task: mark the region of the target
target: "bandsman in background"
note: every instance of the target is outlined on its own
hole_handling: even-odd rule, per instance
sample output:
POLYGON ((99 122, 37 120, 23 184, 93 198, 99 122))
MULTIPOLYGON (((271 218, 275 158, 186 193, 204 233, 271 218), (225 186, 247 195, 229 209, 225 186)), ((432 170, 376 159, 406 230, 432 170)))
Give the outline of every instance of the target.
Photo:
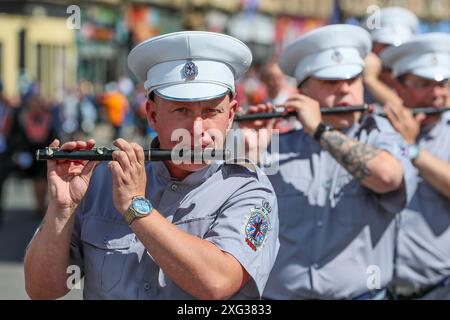
POLYGON ((431 33, 421 35, 398 47, 388 49, 381 54, 385 64, 391 66, 397 80, 396 89, 403 101, 403 105, 388 104, 385 108, 394 127, 402 136, 408 144, 407 153, 417 171, 419 184, 411 202, 401 215, 396 254, 396 265, 394 283, 395 291, 401 299, 450 299, 450 122, 448 116, 441 114, 427 117, 424 113, 413 116, 411 110, 421 107, 441 109, 445 107, 449 96, 450 58, 450 34, 442 33, 431 33))
POLYGON ((382 104, 389 102, 397 103, 401 103, 401 99, 394 90, 394 79, 391 69, 383 64, 380 58, 380 54, 386 49, 390 47, 396 47, 409 40, 417 34, 419 25, 419 20, 414 13, 407 9, 400 7, 386 7, 366 19, 363 26, 370 32, 372 43, 372 52, 368 54, 365 60, 364 80, 365 90, 365 101, 370 103, 375 102, 382 104))
MULTIPOLYGON (((295 77, 298 85, 298 93, 290 97, 285 104, 287 109, 295 110, 303 128, 279 135, 279 152, 271 152, 270 146, 258 161, 265 165, 273 161, 280 161, 277 174, 269 176, 278 198, 280 223, 280 250, 263 296, 266 299, 385 299, 386 287, 392 281, 395 237, 395 222, 397 214, 405 207, 413 191, 415 175, 411 163, 401 151, 405 146, 403 139, 394 130, 387 119, 359 112, 350 112, 337 115, 321 115, 320 107, 363 105, 363 79, 364 59, 371 49, 370 35, 363 28, 347 25, 332 25, 317 29, 301 37, 283 51, 280 57, 280 68, 288 75, 295 77)), ((253 106, 248 112, 266 112, 272 105, 261 107, 253 106)), ((242 123, 242 128, 251 128, 255 122, 242 123)), ((268 126, 274 123, 270 120, 268 126)))

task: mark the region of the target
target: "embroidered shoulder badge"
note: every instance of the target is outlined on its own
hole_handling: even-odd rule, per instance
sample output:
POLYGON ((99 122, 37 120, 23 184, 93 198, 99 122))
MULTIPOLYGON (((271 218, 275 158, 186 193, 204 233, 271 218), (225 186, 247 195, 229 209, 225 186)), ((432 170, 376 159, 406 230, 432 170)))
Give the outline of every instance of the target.
POLYGON ((245 225, 245 240, 252 250, 257 251, 258 248, 262 247, 266 239, 268 231, 271 230, 271 227, 269 215, 272 209, 267 201, 263 201, 262 205, 260 207, 256 206, 250 210, 250 214, 247 221, 245 225))

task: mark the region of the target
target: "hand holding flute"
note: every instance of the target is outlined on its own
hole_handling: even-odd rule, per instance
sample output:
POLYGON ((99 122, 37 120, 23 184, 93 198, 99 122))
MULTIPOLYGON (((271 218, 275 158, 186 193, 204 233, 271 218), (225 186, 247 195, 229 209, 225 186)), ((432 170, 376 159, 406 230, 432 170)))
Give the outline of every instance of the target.
MULTIPOLYGON (((49 196, 50 197, 49 206, 54 209, 66 218, 70 217, 83 198, 87 190, 94 169, 97 163, 92 161, 49 161, 47 164, 47 172, 49 196)), ((81 150, 89 150, 93 148, 95 144, 95 140, 81 141, 75 141, 67 142, 60 146, 59 140, 55 139, 50 145, 51 148, 59 148, 66 151, 81 150)))
MULTIPOLYGON (((257 118, 256 121, 243 121, 239 123, 239 126, 244 139, 245 157, 254 162, 258 163, 262 153, 267 147, 271 141, 273 129, 277 119, 268 117, 266 118, 257 118)), ((249 112, 248 116, 256 116, 260 114, 264 114, 268 115, 272 114, 273 106, 270 102, 266 104, 261 104, 254 106, 250 106, 248 112, 249 112)))
MULTIPOLYGON (((61 155, 60 160, 48 161, 48 181, 50 193, 50 201, 49 206, 55 209, 67 218, 71 216, 83 198, 87 190, 95 167, 99 161, 86 160, 86 157, 70 157, 70 153, 79 154, 79 155, 88 154, 94 149, 95 140, 81 141, 72 141, 64 143, 61 147, 59 140, 54 140, 50 146, 51 150, 59 148, 61 155)), ((112 175, 113 193, 113 199, 115 206, 118 210, 126 210, 134 196, 144 196, 146 187, 146 175, 144 163, 145 159, 143 148, 135 143, 130 143, 122 139, 117 139, 113 145, 118 148, 108 155, 113 159, 108 164, 108 168, 112 175)))
MULTIPOLYGON (((428 116, 423 112, 412 112, 406 108, 399 105, 387 103, 384 109, 387 117, 394 128, 403 138, 407 144, 414 144, 421 130, 422 123, 428 116)), ((428 121, 436 121, 431 119, 428 121)))
MULTIPOLYGON (((267 148, 271 140, 274 126, 276 123, 274 118, 269 117, 244 119, 247 120, 239 122, 239 127, 241 128, 245 143, 246 157, 253 161, 258 162, 262 154, 267 148)), ((287 100, 285 104, 286 108, 294 111, 298 119, 307 133, 313 135, 315 131, 322 119, 318 102, 304 95, 296 94, 287 100)), ((249 116, 261 114, 269 114, 273 107, 270 103, 268 104, 261 104, 257 106, 252 106, 249 110, 249 116)))
POLYGON ((270 108, 269 112, 265 111, 265 105, 251 106, 246 115, 235 116, 234 121, 238 122, 240 127, 245 128, 250 127, 257 130, 263 127, 273 127, 274 121, 269 123, 264 121, 294 116, 301 122, 303 127, 308 134, 313 134, 318 125, 322 120, 322 115, 331 115, 338 114, 343 116, 342 119, 348 118, 349 122, 353 120, 353 113, 356 112, 372 111, 373 106, 368 104, 363 104, 355 106, 340 106, 329 108, 320 108, 319 104, 316 100, 312 99, 305 95, 301 94, 296 94, 287 100, 284 106, 286 110, 293 110, 288 112, 271 112, 272 108, 271 104, 266 104, 270 108))
POLYGON ((234 119, 235 122, 239 123, 240 128, 250 128, 255 130, 266 129, 272 129, 277 119, 281 118, 285 118, 293 116, 298 117, 297 112, 293 108, 290 112, 285 104, 281 106, 279 105, 275 107, 285 107, 285 111, 280 112, 278 111, 274 111, 274 106, 269 101, 269 103, 254 105, 250 106, 246 114, 237 114, 234 119))
POLYGON ((322 121, 321 109, 318 101, 307 96, 303 94, 296 94, 288 99, 285 103, 286 108, 289 110, 294 110, 297 114, 297 118, 302 125, 305 132, 311 136, 313 136, 317 128, 322 121))

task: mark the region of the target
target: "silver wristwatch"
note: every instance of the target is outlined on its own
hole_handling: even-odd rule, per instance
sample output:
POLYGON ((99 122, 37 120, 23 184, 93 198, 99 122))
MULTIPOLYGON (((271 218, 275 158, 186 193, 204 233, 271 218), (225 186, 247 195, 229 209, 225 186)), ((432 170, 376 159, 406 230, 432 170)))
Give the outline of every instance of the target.
POLYGON ((133 197, 132 201, 127 211, 124 216, 126 222, 130 225, 135 219, 144 217, 150 215, 153 209, 153 207, 150 201, 144 197, 142 196, 136 196, 134 197, 133 197))
POLYGON ((418 156, 420 152, 420 148, 418 144, 409 144, 407 148, 407 155, 410 161, 414 161, 418 156))

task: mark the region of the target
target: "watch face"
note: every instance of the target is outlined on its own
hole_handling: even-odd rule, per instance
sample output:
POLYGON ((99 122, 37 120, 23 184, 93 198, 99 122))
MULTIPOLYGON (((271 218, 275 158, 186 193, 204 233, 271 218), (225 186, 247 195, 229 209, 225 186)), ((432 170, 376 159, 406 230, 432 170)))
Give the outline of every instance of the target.
POLYGON ((142 214, 146 214, 150 213, 151 209, 151 205, 150 205, 149 201, 144 198, 135 198, 133 201, 133 209, 142 214))
POLYGON ((417 145, 410 145, 408 148, 408 156, 410 160, 414 160, 418 157, 420 150, 420 149, 417 145))

